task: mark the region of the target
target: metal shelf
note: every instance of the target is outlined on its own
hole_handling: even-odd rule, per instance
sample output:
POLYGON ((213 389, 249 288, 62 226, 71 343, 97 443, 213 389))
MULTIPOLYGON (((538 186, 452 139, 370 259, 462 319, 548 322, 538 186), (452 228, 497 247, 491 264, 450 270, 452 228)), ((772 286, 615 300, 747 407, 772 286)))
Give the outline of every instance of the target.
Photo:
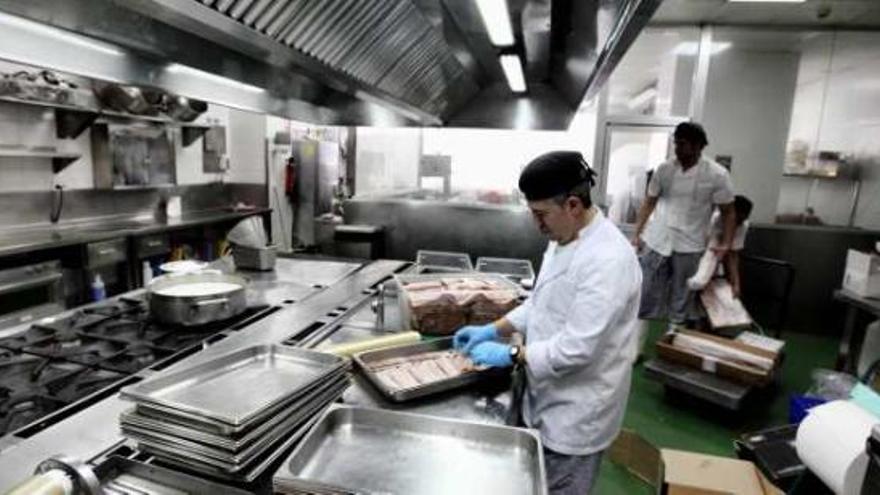
POLYGON ((93 124, 124 121, 131 122, 146 122, 180 127, 183 131, 183 146, 189 146, 206 132, 209 126, 178 121, 162 115, 139 115, 105 109, 81 107, 73 105, 25 99, 9 96, 0 96, 0 101, 54 109, 56 117, 56 136, 61 139, 74 139, 93 124))
POLYGON ((53 171, 56 174, 81 157, 79 154, 65 153, 48 150, 16 149, 11 148, 0 148, 0 157, 33 158, 51 158, 53 171))

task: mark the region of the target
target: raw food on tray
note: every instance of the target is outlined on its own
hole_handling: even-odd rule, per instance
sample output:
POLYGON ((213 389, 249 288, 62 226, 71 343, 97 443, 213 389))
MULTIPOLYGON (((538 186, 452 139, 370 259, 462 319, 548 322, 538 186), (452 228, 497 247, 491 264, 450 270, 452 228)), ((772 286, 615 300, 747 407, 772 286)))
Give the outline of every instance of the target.
POLYGON ((497 281, 486 279, 462 277, 446 277, 438 280, 424 281, 416 281, 404 284, 402 289, 406 291, 412 317, 412 326, 423 334, 448 335, 467 324, 481 324, 491 322, 507 313, 518 305, 518 291, 497 281))
POLYGON ((480 371, 486 368, 476 366, 468 357, 458 351, 450 350, 423 353, 405 357, 391 358, 371 363, 370 367, 376 375, 389 390, 398 391, 411 389, 454 378, 464 374, 480 371))

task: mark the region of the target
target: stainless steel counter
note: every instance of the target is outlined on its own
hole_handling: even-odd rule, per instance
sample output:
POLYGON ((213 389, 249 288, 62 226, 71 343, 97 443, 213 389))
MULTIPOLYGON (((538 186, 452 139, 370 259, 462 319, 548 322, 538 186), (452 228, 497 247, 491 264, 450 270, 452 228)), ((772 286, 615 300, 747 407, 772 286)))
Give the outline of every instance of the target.
MULTIPOLYGON (((146 370, 139 372, 133 379, 179 370, 255 344, 281 342, 322 325, 323 338, 330 339, 336 331, 340 340, 349 339, 344 333, 349 325, 370 332, 391 332, 404 330, 394 319, 397 304, 393 295, 387 295, 386 306, 390 310, 383 327, 379 329, 370 307, 374 286, 406 266, 406 262, 379 260, 359 268, 356 264, 334 261, 280 259, 275 273, 248 272, 255 296, 273 300, 287 295, 285 283, 307 286, 328 284, 323 290, 315 288, 313 293, 237 331, 225 332, 225 338, 207 346, 202 350, 157 372, 146 370)), ((58 423, 26 438, 0 438, 0 491, 5 490, 31 474, 36 465, 44 459, 59 453, 73 455, 86 460, 94 460, 125 442, 119 430, 118 415, 132 405, 119 399, 117 393, 113 392, 58 423)), ((492 424, 504 424, 510 400, 509 383, 504 379, 485 383, 476 387, 402 404, 393 404, 386 401, 361 377, 355 376, 354 385, 345 393, 344 402, 355 405, 393 409, 492 424)))

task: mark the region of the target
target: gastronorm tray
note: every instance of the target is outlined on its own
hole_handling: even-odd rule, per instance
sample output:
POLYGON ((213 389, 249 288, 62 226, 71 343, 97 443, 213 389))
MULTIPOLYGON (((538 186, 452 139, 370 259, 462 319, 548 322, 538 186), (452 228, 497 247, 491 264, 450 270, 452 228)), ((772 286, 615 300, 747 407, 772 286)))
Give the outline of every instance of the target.
POLYGON ((253 482, 286 453, 310 431, 320 417, 316 416, 309 420, 285 438, 280 439, 263 453, 246 465, 235 467, 232 471, 172 453, 156 452, 146 446, 143 450, 149 454, 158 455, 157 461, 176 467, 182 466, 191 470, 225 480, 236 481, 253 482))
POLYGON ((94 468, 95 474, 99 481, 105 495, 125 494, 130 495, 167 495, 184 493, 193 494, 199 494, 220 493, 232 495, 246 495, 250 492, 182 473, 156 465, 146 464, 130 459, 118 456, 111 456, 94 468))
POLYGON ((345 359, 331 355, 309 350, 278 345, 259 345, 243 349, 182 370, 153 377, 121 390, 121 397, 135 402, 159 405, 175 411, 186 412, 236 426, 244 425, 256 419, 276 405, 302 392, 323 376, 337 370, 345 365, 345 359))
POLYGON ((406 284, 417 282, 425 282, 459 278, 491 281, 499 283, 503 287, 517 292, 521 298, 524 294, 518 285, 503 275, 492 273, 468 272, 464 273, 447 273, 413 274, 407 273, 395 274, 393 279, 398 295, 397 299, 399 304, 400 320, 403 328, 400 330, 419 330, 417 322, 413 319, 409 292, 405 287, 406 284))
POLYGON ((387 359, 407 357, 430 352, 442 351, 452 349, 452 338, 443 338, 430 341, 358 353, 353 356, 354 361, 373 386, 381 392, 383 396, 394 402, 403 402, 466 386, 485 378, 509 372, 508 370, 490 368, 465 374, 449 379, 434 382, 417 387, 400 390, 391 389, 382 381, 374 370, 373 364, 387 359))
POLYGON ((289 493, 297 490, 312 493, 388 493, 414 495, 434 495, 464 493, 494 493, 531 495, 547 493, 542 448, 539 437, 531 430, 500 426, 486 425, 400 412, 334 405, 329 408, 273 476, 273 486, 276 492, 289 493))
POLYGON ((139 448, 148 448, 160 457, 173 456, 187 458, 223 469, 229 472, 236 472, 249 464, 262 454, 266 453, 268 449, 286 435, 297 430, 316 415, 331 402, 342 395, 338 393, 335 397, 330 397, 326 402, 310 405, 299 413, 294 421, 287 422, 240 451, 232 453, 194 442, 163 434, 134 432, 125 426, 121 428, 124 435, 136 441, 139 448))
POLYGON ((227 436, 209 433, 166 421, 144 416, 132 411, 122 413, 120 417, 120 423, 123 428, 136 434, 159 435, 164 438, 188 440, 216 448, 233 452, 238 452, 267 436, 277 436, 288 430, 302 420, 303 411, 313 404, 325 404, 340 396, 348 386, 348 380, 328 383, 287 407, 285 411, 274 416, 239 438, 231 438, 227 436))
POLYGON ((194 414, 184 413, 168 408, 152 404, 136 404, 134 410, 135 415, 140 418, 145 418, 171 425, 184 427, 191 430, 233 439, 239 439, 267 422, 272 420, 284 410, 293 407, 302 400, 302 396, 322 387, 327 383, 342 379, 349 385, 348 375, 345 369, 340 369, 325 376, 301 394, 293 397, 272 407, 257 421, 253 421, 245 425, 235 426, 202 417, 194 414))

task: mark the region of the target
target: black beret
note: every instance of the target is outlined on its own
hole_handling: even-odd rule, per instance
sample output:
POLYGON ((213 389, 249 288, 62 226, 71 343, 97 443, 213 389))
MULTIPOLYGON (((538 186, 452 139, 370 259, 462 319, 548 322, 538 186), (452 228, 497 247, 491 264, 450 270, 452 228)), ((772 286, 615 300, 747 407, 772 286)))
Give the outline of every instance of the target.
POLYGON ((520 176, 518 185, 528 201, 535 201, 548 199, 558 195, 568 193, 575 187, 585 182, 589 182, 589 186, 593 187, 595 174, 590 168, 580 152, 572 151, 555 151, 541 155, 534 159, 525 167, 520 176))
POLYGON ((708 142, 706 133, 703 127, 699 123, 691 122, 684 122, 679 124, 678 124, 674 132, 674 137, 678 139, 682 139, 701 146, 706 146, 708 142))

